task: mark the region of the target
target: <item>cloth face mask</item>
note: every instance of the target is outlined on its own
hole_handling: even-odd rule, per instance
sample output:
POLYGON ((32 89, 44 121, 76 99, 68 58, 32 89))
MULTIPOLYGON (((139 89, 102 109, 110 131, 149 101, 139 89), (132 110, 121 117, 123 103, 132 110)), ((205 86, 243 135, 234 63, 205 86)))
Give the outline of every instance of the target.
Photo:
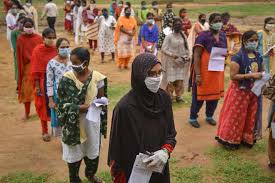
POLYGON ((148 89, 149 90, 154 93, 157 93, 160 87, 162 79, 162 75, 158 77, 146 77, 145 82, 145 84, 148 89))
POLYGON ((274 29, 275 25, 275 24, 266 24, 265 28, 267 29, 265 30, 272 31, 274 29))
POLYGON ((154 25, 155 21, 153 19, 149 19, 145 22, 147 22, 147 24, 154 25))
POLYGON ((77 73, 79 73, 83 72, 83 70, 87 67, 83 65, 87 62, 86 61, 84 62, 80 65, 71 65, 73 70, 77 73))
POLYGON ((24 27, 23 30, 26 34, 33 34, 34 30, 33 26, 32 28, 28 28, 24 27))
POLYGON ((219 23, 215 23, 211 24, 211 28, 216 31, 220 31, 223 25, 221 22, 217 22, 219 23))

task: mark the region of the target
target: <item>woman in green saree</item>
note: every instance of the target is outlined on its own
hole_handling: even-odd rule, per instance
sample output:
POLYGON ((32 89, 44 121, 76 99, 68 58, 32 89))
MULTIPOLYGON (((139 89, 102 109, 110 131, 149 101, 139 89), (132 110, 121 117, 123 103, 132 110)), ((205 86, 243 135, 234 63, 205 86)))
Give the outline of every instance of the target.
POLYGON ((75 48, 71 53, 72 71, 66 72, 60 81, 57 93, 59 100, 57 103, 58 109, 57 111, 59 120, 62 127, 62 136, 63 160, 68 163, 70 183, 77 183, 81 182, 79 175, 79 169, 83 158, 86 164, 85 175, 90 182, 95 183, 99 183, 103 181, 95 176, 98 167, 100 144, 100 138, 102 133, 106 138, 107 114, 107 110, 105 107, 101 108, 96 108, 93 102, 96 98, 107 97, 107 80, 105 76, 95 70, 91 70, 88 68, 90 59, 90 54, 88 50, 84 48, 75 48), (99 117, 97 118, 89 119, 88 117, 90 112, 99 117))

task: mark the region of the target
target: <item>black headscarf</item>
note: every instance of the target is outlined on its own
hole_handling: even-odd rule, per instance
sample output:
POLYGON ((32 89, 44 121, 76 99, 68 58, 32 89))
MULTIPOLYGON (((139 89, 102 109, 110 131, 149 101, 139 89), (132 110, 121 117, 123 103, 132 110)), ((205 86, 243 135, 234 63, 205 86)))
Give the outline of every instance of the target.
POLYGON ((163 95, 166 95, 164 90, 161 89, 156 93, 151 92, 146 86, 144 82, 146 78, 148 73, 156 64, 160 64, 160 63, 157 57, 152 54, 146 53, 145 53, 138 55, 134 60, 132 67, 131 84, 132 88, 131 93, 133 93, 136 99, 138 107, 142 110, 147 114, 151 115, 156 116, 162 112, 166 109, 168 105, 165 101, 166 97, 163 95))

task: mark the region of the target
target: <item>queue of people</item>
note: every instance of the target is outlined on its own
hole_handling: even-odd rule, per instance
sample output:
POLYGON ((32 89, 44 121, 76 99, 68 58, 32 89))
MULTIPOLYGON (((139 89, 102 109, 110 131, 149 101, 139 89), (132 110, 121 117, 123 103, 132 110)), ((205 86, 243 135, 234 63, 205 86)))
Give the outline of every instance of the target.
MULTIPOLYGON (((212 126, 218 125, 215 139, 227 149, 236 150, 242 145, 251 148, 261 138, 262 124, 262 110, 263 100, 262 95, 257 96, 251 91, 256 81, 262 79, 266 73, 274 73, 274 52, 272 48, 275 44, 274 32, 275 20, 272 16, 265 19, 263 29, 257 32, 251 30, 241 33, 230 21, 230 13, 212 13, 207 21, 207 14, 200 14, 196 22, 192 25, 185 8, 181 9, 178 18, 173 11, 173 3, 168 3, 164 12, 159 8, 157 0, 152 2, 152 9, 149 9, 145 1, 141 1, 141 7, 136 14, 130 3, 112 1, 109 10, 96 8, 96 1, 75 0, 65 2, 64 12, 65 16, 64 29, 73 33, 76 44, 88 43, 93 52, 99 50, 102 64, 107 53, 111 53, 112 61, 117 63, 118 69, 129 69, 129 63, 133 58, 131 81, 131 89, 119 102, 114 109, 112 119, 108 160, 114 183, 125 183, 129 181, 136 155, 150 152, 151 156, 143 161, 147 167, 164 166, 163 174, 153 173, 149 182, 166 183, 170 182, 168 160, 176 145, 176 132, 173 117, 172 104, 174 100, 179 103, 184 102, 183 93, 188 87, 192 89, 192 101, 190 109, 189 124, 195 128, 200 128, 198 114, 205 101, 206 104, 205 121, 212 126), (224 70, 214 71, 210 69, 213 53, 216 49, 227 51, 219 56, 224 59, 224 64, 230 67, 230 83, 225 91, 224 70), (225 95, 218 121, 214 118, 219 101, 225 95), (140 54, 134 58, 136 43, 140 46, 140 54)), ((89 68, 92 56, 89 50, 83 47, 72 49, 70 41, 65 37, 57 38, 55 26, 58 9, 52 0, 47 1, 41 19, 47 16, 48 26, 39 35, 37 13, 30 0, 23 6, 15 0, 16 4, 5 0, 7 31, 7 36, 14 54, 14 69, 19 103, 24 104, 25 110, 23 120, 29 120, 31 104, 33 100, 41 123, 43 141, 50 142, 52 137, 61 137, 63 152, 63 159, 68 165, 70 183, 80 183, 79 171, 82 159, 86 164, 85 175, 90 182, 103 182, 96 174, 99 162, 101 135, 107 136, 107 77, 99 72, 89 68), (52 134, 49 133, 48 124, 51 120, 52 134), (95 104, 99 98, 102 103, 99 108, 95 104)), ((266 97, 272 101, 269 116, 270 135, 269 140, 269 168, 275 168, 274 121, 274 77, 271 78, 263 92, 266 97)))

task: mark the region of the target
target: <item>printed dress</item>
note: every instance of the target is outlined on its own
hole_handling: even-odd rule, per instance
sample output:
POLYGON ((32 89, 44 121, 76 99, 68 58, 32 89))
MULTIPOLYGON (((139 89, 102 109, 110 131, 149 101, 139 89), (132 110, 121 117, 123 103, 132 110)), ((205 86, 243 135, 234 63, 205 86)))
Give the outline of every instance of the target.
POLYGON ((98 37, 99 45, 99 52, 109 53, 113 53, 115 52, 114 37, 114 29, 111 28, 114 27, 116 23, 116 21, 114 17, 112 16, 108 16, 108 18, 106 19, 102 16, 101 16, 98 21, 99 25, 99 33, 98 37))
MULTIPOLYGON (((63 63, 61 63, 54 59, 53 59, 48 63, 47 68, 47 93, 48 97, 53 97, 56 104, 57 101, 58 103, 57 91, 60 79, 61 79, 65 72, 71 70, 71 62, 70 62, 66 65, 63 63)), ((52 135, 55 136, 60 136, 61 128, 60 129, 60 124, 58 123, 57 114, 55 109, 51 109, 51 117, 52 135)))

